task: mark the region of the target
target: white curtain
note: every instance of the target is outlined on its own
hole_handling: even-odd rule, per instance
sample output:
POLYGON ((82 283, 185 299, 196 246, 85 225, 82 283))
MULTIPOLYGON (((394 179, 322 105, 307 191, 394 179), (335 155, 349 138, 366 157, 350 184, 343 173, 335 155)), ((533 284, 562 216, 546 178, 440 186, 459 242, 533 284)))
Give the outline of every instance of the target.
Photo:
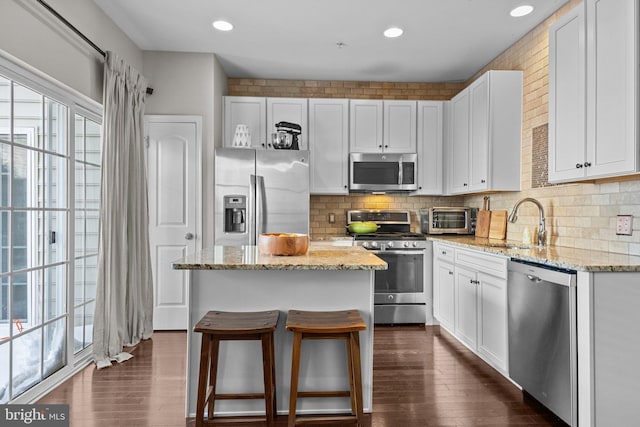
POLYGON ((123 351, 123 346, 135 345, 142 339, 150 338, 153 327, 153 291, 148 229, 148 204, 144 154, 143 129, 144 105, 147 82, 141 74, 111 52, 107 52, 104 70, 103 102, 104 106, 103 123, 102 176, 100 218, 99 251, 96 302, 93 332, 93 357, 98 369, 111 365, 112 361, 122 362, 133 356, 123 351))

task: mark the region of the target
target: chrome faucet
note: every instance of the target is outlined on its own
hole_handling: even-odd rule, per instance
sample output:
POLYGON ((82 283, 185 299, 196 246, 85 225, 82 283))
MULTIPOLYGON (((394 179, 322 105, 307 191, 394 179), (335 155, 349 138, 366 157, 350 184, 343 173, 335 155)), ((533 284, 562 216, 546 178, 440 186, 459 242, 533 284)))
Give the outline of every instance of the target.
POLYGON ((538 246, 544 246, 546 242, 546 237, 545 222, 544 211, 543 207, 540 202, 535 199, 527 197, 520 200, 515 204, 511 212, 508 217, 508 221, 511 223, 515 223, 518 219, 517 214, 518 209, 521 204, 528 201, 534 203, 538 207, 539 213, 539 225, 538 229, 537 242, 538 246))

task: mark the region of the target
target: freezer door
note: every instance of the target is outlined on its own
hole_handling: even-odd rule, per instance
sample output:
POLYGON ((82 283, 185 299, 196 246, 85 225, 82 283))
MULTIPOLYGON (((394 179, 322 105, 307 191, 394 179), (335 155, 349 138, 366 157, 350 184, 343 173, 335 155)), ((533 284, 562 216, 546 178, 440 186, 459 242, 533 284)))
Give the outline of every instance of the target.
POLYGON ((294 150, 258 150, 256 154, 256 230, 257 236, 261 233, 309 233, 309 152, 294 150))
POLYGON ((255 237, 255 195, 252 190, 252 180, 255 180, 255 150, 249 149, 217 148, 215 154, 215 181, 214 202, 215 212, 214 216, 215 240, 215 245, 228 245, 235 246, 256 244, 255 237), (245 210, 242 216, 237 212, 227 212, 231 207, 236 199, 246 204, 245 210), (228 225, 237 220, 245 221, 246 225, 241 232, 228 225))

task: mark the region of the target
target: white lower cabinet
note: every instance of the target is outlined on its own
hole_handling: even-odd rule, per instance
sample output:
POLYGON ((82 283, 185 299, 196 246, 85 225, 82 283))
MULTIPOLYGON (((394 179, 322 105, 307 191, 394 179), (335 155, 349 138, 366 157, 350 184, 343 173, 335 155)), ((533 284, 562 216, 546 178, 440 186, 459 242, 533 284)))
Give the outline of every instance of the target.
POLYGON ((459 340, 504 375, 508 374, 507 317, 507 257, 478 251, 460 248, 434 241, 434 314, 437 320, 459 340))

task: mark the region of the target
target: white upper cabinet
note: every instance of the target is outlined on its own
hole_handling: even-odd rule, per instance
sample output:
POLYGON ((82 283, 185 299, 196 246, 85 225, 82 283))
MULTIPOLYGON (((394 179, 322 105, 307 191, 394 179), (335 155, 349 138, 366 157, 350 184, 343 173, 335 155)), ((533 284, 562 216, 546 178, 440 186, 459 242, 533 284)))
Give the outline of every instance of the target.
POLYGON ((381 152, 383 147, 383 102, 379 100, 350 100, 350 152, 381 152))
POLYGON ((393 153, 416 153, 416 133, 417 129, 416 124, 416 109, 417 105, 416 101, 383 101, 384 114, 383 135, 383 151, 393 153))
POLYGON ((418 190, 411 194, 420 195, 439 195, 443 194, 443 127, 444 101, 418 101, 417 106, 417 140, 418 168, 418 190))
POLYGON ((275 124, 284 121, 301 125, 302 132, 299 138, 299 150, 308 150, 308 102, 307 98, 267 98, 267 138, 271 133, 276 131, 275 124))
POLYGON ((451 100, 449 106, 449 170, 448 191, 452 194, 459 194, 489 191, 516 191, 520 189, 520 164, 522 121, 522 71, 495 71, 491 70, 484 74, 451 100))
POLYGON ((416 153, 416 105, 416 101, 392 101, 370 100, 350 100, 350 152, 361 152, 378 153, 382 152, 397 153, 416 153))
POLYGON ((638 20, 639 8, 637 0, 586 0, 560 19, 550 27, 549 40, 549 182, 564 182, 631 174, 639 172, 638 149, 638 20))
POLYGON ((259 97, 242 97, 226 96, 224 99, 224 138, 223 145, 226 147, 232 147, 233 140, 237 124, 243 124, 248 126, 251 137, 251 143, 253 148, 267 148, 266 119, 266 99, 259 97))
POLYGON ((310 98, 309 103, 309 139, 310 161, 310 194, 348 194, 348 162, 349 106, 349 101, 345 99, 320 99, 310 98))

